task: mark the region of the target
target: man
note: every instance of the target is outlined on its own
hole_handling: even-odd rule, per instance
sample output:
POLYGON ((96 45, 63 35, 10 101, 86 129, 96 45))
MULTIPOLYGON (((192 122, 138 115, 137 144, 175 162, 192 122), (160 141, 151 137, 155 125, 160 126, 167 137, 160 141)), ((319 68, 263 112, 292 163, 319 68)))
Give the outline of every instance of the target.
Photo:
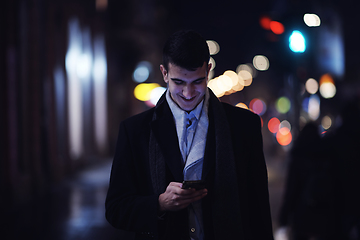
POLYGON ((207 86, 209 72, 211 67, 209 51, 206 41, 195 31, 179 31, 172 35, 165 44, 163 52, 163 64, 160 69, 168 88, 155 107, 145 112, 127 119, 120 124, 119 135, 111 173, 110 184, 106 201, 106 218, 114 227, 136 232, 136 239, 257 239, 262 240, 273 239, 269 205, 266 167, 263 154, 260 118, 252 112, 220 102, 207 86), (204 180, 205 188, 183 188, 183 180, 204 180))

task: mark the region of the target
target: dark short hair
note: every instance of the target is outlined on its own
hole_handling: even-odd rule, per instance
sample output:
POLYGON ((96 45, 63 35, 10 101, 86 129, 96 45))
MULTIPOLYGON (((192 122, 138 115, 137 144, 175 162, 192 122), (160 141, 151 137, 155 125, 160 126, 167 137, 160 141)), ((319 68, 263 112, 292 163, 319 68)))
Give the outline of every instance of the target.
POLYGON ((182 68, 192 71, 198 68, 203 66, 204 62, 208 64, 210 57, 209 49, 206 40, 198 33, 192 30, 180 30, 171 35, 165 44, 163 50, 163 64, 166 70, 168 70, 169 63, 171 63, 182 68))

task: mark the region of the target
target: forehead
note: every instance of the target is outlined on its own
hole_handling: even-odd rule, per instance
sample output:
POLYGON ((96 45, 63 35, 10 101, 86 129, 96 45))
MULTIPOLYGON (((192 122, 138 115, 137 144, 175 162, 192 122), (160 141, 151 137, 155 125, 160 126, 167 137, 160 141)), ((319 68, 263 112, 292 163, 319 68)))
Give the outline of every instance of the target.
POLYGON ((171 63, 169 63, 168 72, 170 76, 170 77, 175 78, 182 77, 187 79, 191 79, 193 78, 195 79, 201 77, 205 77, 207 70, 206 65, 204 62, 203 66, 198 68, 193 71, 180 67, 171 63))

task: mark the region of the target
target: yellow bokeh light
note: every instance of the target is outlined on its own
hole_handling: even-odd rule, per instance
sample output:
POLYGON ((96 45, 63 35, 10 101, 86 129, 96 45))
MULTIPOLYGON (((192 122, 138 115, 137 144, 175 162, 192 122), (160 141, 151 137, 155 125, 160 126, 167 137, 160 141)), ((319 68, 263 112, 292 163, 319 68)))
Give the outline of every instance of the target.
POLYGON ((238 81, 238 83, 231 88, 235 91, 240 91, 244 89, 244 85, 240 83, 240 81, 238 81))
POLYGON ((232 81, 232 86, 238 85, 236 84, 239 82, 239 78, 237 74, 234 71, 228 70, 226 71, 225 71, 223 75, 230 77, 232 81))
POLYGON ((209 48, 210 54, 210 55, 214 55, 218 53, 220 51, 220 47, 218 43, 216 41, 212 40, 208 40, 206 41, 207 43, 209 48))
POLYGON ((330 117, 328 116, 324 116, 322 119, 321 123, 322 127, 326 130, 330 128, 332 125, 332 121, 330 117))
POLYGON ((214 71, 210 71, 208 77, 209 80, 213 78, 214 76, 214 71))
POLYGON ((260 71, 264 71, 268 70, 269 66, 269 61, 267 57, 260 55, 258 55, 253 58, 253 65, 256 69, 260 71))
POLYGON ((236 92, 236 91, 231 88, 230 90, 225 92, 225 95, 230 95, 236 92))
POLYGON ((160 85, 156 83, 141 83, 136 86, 134 90, 134 95, 138 100, 143 101, 149 101, 150 99, 151 94, 152 90, 158 87, 160 87, 160 85))
POLYGON ((248 109, 247 105, 244 103, 241 102, 237 104, 236 103, 236 107, 245 108, 243 109, 248 109))
POLYGON ((305 85, 305 87, 308 93, 313 94, 315 94, 318 90, 319 86, 318 82, 314 79, 313 78, 309 78, 306 82, 305 85))
POLYGON ((222 75, 217 78, 217 85, 222 91, 226 92, 230 90, 231 90, 232 86, 232 80, 229 76, 223 75, 222 75))

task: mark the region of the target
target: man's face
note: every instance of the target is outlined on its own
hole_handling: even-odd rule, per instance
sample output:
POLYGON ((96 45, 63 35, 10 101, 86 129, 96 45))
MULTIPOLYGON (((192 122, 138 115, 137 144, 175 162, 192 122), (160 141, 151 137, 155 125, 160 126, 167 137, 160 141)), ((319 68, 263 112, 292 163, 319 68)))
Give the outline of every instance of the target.
POLYGON ((211 66, 211 64, 206 64, 204 63, 202 67, 198 68, 194 71, 190 71, 170 63, 169 62, 168 72, 163 65, 160 65, 160 69, 163 75, 164 81, 168 84, 168 89, 173 100, 176 102, 179 107, 185 111, 192 111, 201 102, 204 97, 207 88, 208 76, 211 66))

